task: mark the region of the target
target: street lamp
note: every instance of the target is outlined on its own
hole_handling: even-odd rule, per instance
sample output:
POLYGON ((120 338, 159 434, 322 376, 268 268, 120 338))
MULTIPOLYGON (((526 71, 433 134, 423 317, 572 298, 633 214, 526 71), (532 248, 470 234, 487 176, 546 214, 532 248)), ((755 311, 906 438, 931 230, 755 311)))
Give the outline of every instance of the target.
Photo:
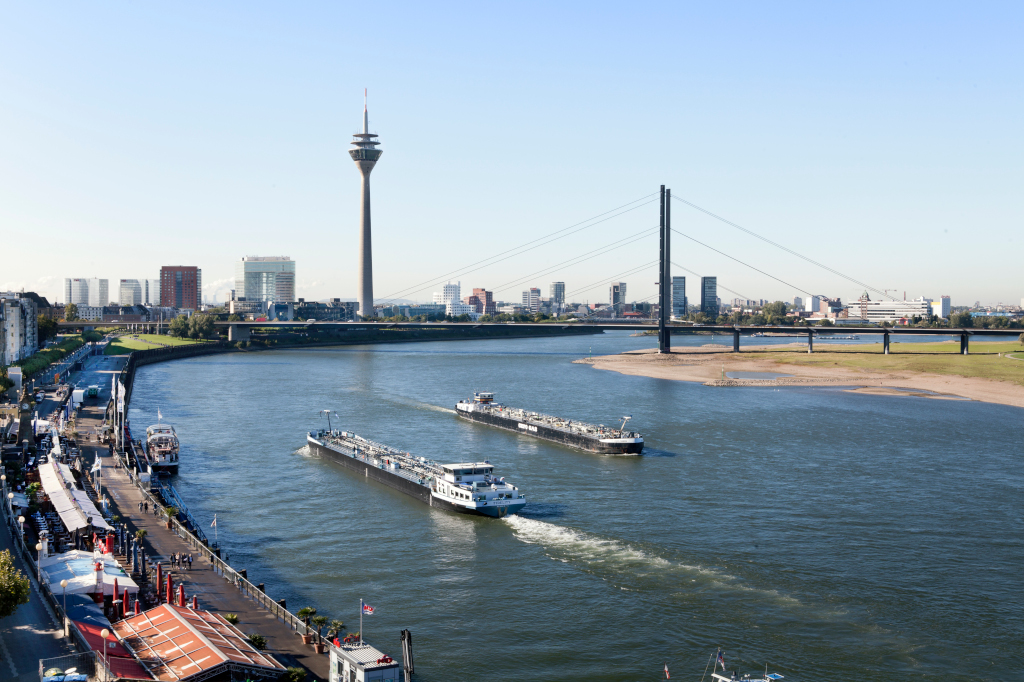
POLYGON ((7 494, 7 497, 9 506, 9 510, 12 515, 13 513, 13 502, 14 494, 15 493, 11 492, 7 494))
POLYGON ((66 639, 68 635, 67 626, 68 620, 66 612, 66 587, 68 586, 68 582, 66 579, 62 579, 60 583, 63 593, 63 604, 64 632, 64 636, 66 639))
POLYGON ((104 679, 108 678, 107 677, 107 638, 110 634, 109 630, 103 629, 100 634, 103 641, 104 665, 104 679))
POLYGON ((24 516, 19 516, 18 519, 22 541, 24 538, 24 530, 23 525, 25 520, 24 516))
POLYGON ((37 542, 36 548, 37 552, 37 581, 41 583, 41 555, 43 547, 41 542, 37 542))

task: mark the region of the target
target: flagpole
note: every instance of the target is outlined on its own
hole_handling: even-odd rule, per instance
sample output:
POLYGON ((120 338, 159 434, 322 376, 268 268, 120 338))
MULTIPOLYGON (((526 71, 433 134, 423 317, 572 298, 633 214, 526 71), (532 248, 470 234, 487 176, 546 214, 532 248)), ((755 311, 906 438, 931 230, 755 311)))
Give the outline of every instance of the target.
POLYGON ((359 611, 360 615, 360 625, 359 636, 360 640, 359 641, 360 645, 362 645, 363 639, 362 635, 363 627, 363 601, 364 600, 360 599, 360 607, 359 611))

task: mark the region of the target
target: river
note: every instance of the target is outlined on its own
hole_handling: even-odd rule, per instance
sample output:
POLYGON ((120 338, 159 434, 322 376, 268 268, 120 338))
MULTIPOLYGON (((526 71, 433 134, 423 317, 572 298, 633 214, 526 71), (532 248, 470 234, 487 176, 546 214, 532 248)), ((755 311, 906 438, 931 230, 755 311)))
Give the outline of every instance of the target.
POLYGON ((728 669, 754 673, 767 664, 790 682, 849 679, 1024 679, 1024 478, 1021 465, 1021 409, 975 402, 854 394, 839 388, 719 388, 610 373, 570 362, 576 358, 654 346, 656 339, 617 332, 590 337, 421 343, 274 351, 209 356, 142 367, 137 374, 129 416, 136 429, 155 421, 158 407, 182 440, 181 470, 173 483, 198 519, 218 518, 217 539, 232 563, 295 611, 306 604, 358 631, 360 598, 377 608, 364 622, 365 638, 397 658, 401 628, 413 631, 418 680, 552 680, 622 681, 662 679, 666 662, 674 678, 698 679, 715 648, 722 647, 728 669), (327 426, 316 414, 323 408, 339 412, 334 426, 440 461, 488 460, 529 497, 522 515, 502 520, 463 516, 436 510, 307 453, 305 431, 327 426), (456 419, 452 404, 476 390, 496 391, 498 402, 608 425, 627 413, 648 444, 643 458, 597 456, 456 419))

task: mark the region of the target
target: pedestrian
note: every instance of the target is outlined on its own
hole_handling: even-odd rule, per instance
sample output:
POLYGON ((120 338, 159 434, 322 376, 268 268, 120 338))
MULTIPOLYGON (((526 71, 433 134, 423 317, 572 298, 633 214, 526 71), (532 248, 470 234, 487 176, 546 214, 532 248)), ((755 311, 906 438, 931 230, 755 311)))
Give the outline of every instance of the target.
POLYGON ((143 511, 143 503, 140 501, 138 504, 139 510, 140 512, 143 511))
POLYGON ((193 555, 190 553, 188 556, 188 570, 191 570, 193 561, 193 555))
POLYGON ((143 503, 144 507, 144 511, 148 513, 149 509, 149 505, 148 501, 143 503))

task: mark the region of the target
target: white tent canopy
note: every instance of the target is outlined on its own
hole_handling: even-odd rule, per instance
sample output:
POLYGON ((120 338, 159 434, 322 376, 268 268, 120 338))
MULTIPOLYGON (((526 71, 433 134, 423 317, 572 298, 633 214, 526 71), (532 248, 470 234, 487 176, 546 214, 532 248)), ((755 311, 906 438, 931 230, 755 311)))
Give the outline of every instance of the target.
POLYGON ((64 553, 43 558, 40 562, 41 573, 56 594, 61 594, 64 590, 58 589, 61 581, 66 579, 68 583, 66 594, 92 594, 97 593, 96 585, 97 581, 95 566, 96 562, 103 562, 102 578, 104 595, 113 595, 114 581, 117 581, 119 597, 126 588, 131 595, 138 592, 138 586, 110 555, 101 555, 91 552, 74 550, 64 553))
POLYGON ((53 459, 39 465, 40 480, 44 491, 50 500, 65 526, 71 532, 91 526, 104 529, 113 529, 102 516, 85 492, 74 488, 68 488, 63 476, 53 459))

